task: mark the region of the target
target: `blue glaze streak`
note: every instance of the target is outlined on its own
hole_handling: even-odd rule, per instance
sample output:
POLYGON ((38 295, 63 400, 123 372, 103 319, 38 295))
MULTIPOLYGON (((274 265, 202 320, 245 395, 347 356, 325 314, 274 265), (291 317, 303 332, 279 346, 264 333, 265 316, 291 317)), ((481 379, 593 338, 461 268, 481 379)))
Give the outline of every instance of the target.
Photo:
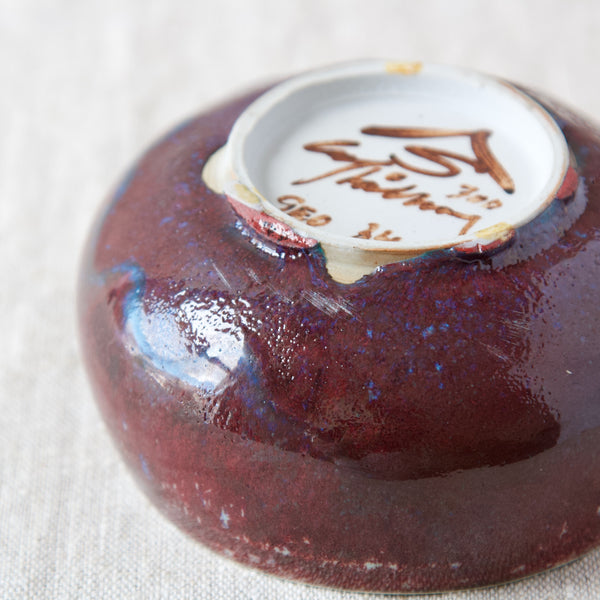
POLYGON ((141 467, 144 474, 148 479, 152 479, 153 477, 144 456, 140 453, 139 458, 141 467))
POLYGON ((423 330, 422 333, 423 338, 426 338, 433 334, 435 331, 435 327, 434 325, 430 325, 430 326, 423 330))
POLYGON ((367 385, 367 386, 369 402, 370 403, 379 399, 381 392, 376 386, 374 382, 370 379, 367 385))
POLYGON ((145 274, 136 264, 127 263, 114 268, 111 273, 127 273, 133 286, 123 300, 123 312, 125 316, 125 332, 131 339, 127 345, 133 353, 140 355, 145 362, 158 370, 196 387, 206 393, 213 392, 223 384, 244 354, 244 339, 242 334, 229 323, 222 322, 217 311, 208 312, 192 308, 187 312, 180 306, 172 306, 163 301, 153 302, 151 311, 147 312, 142 301, 146 287, 145 274), (208 342, 201 346, 195 342, 194 333, 208 342), (181 321, 187 321, 192 331, 184 331, 180 326, 181 321))

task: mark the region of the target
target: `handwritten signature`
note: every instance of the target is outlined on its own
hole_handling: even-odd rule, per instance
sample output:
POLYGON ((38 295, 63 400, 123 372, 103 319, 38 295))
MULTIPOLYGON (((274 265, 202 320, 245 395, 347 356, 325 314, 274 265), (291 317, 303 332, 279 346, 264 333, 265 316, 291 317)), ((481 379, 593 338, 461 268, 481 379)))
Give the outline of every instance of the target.
MULTIPOLYGON (((386 167, 398 167, 384 177, 390 184, 404 181, 410 172, 433 177, 454 177, 462 172, 458 163, 464 163, 480 174, 488 174, 506 193, 511 194, 515 191, 514 181, 489 148, 488 140, 492 132, 488 130, 451 130, 431 128, 412 128, 377 126, 369 126, 361 129, 362 134, 403 139, 452 138, 467 137, 474 155, 469 156, 448 150, 421 145, 407 145, 403 148, 409 153, 433 163, 431 169, 413 165, 393 154, 384 160, 361 158, 348 149, 360 146, 360 142, 349 140, 322 141, 309 143, 303 146, 307 151, 324 154, 342 166, 313 177, 293 181, 292 185, 302 185, 348 173, 334 182, 340 185, 347 184, 353 188, 380 195, 387 200, 402 200, 403 206, 415 206, 424 211, 432 211, 436 214, 452 216, 465 222, 459 233, 465 235, 482 216, 462 212, 444 204, 434 202, 429 193, 417 190, 415 184, 388 187, 368 178, 386 167)), ((472 203, 484 202, 483 206, 488 209, 498 208, 503 204, 497 199, 488 200, 487 196, 475 193, 479 188, 463 184, 457 194, 448 194, 446 198, 463 198, 472 203)), ((368 227, 354 236, 370 239, 379 224, 369 223, 368 227)), ((373 238, 388 241, 399 241, 401 237, 393 236, 390 229, 373 238)), ((324 225, 331 221, 331 217, 326 216, 314 221, 316 225, 324 225)), ((315 209, 302 207, 302 217, 309 216, 315 209)), ((288 196, 280 199, 282 201, 300 198, 288 196)))

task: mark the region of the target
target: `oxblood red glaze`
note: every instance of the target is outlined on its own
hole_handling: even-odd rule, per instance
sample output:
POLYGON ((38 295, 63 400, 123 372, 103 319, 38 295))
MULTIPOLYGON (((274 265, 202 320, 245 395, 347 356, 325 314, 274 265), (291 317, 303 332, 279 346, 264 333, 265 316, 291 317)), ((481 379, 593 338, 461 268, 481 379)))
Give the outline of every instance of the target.
POLYGON ((80 283, 80 317, 85 360, 105 419, 126 461, 156 505, 189 534, 219 552, 265 571, 317 584, 362 590, 423 591, 473 587, 519 578, 572 559, 600 542, 600 163, 600 139, 590 126, 554 104, 553 109, 576 159, 578 191, 552 205, 496 253, 469 258, 447 251, 387 266, 351 285, 338 284, 328 275, 320 248, 287 248, 257 234, 235 214, 227 200, 207 189, 200 174, 209 155, 225 143, 233 121, 253 98, 247 97, 186 123, 152 148, 138 163, 112 199, 88 247, 80 283))

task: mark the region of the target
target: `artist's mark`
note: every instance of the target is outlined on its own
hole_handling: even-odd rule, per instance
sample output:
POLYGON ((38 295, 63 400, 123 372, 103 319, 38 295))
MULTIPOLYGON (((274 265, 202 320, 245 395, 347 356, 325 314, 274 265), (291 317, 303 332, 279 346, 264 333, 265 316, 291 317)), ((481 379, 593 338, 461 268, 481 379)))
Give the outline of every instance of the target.
MULTIPOLYGON (((304 150, 325 155, 341 166, 314 176, 291 181, 294 186, 302 186, 333 177, 337 185, 347 185, 354 189, 378 195, 385 200, 400 201, 402 206, 415 207, 422 211, 430 211, 434 214, 450 216, 462 222, 458 235, 464 235, 470 232, 475 224, 481 219, 481 215, 459 210, 451 205, 454 199, 461 199, 488 211, 500 208, 503 204, 500 199, 483 194, 477 186, 463 183, 446 195, 444 200, 433 200, 430 192, 419 190, 417 184, 409 182, 411 173, 433 178, 449 178, 461 175, 465 164, 476 173, 487 175, 494 181, 504 194, 514 194, 515 182, 490 149, 488 142, 492 132, 486 129, 473 130, 376 126, 368 126, 360 130, 363 135, 408 140, 450 138, 468 139, 472 155, 435 147, 405 143, 403 148, 406 153, 419 157, 421 166, 413 164, 393 153, 383 160, 361 157, 351 150, 361 145, 359 141, 349 140, 318 141, 305 144, 304 150), (387 185, 371 178, 376 174, 383 175, 387 185), (423 161, 432 163, 425 168, 423 161)), ((331 215, 320 213, 318 209, 308 204, 301 196, 288 194, 277 198, 282 210, 290 216, 312 227, 321 227, 327 225, 333 220, 331 215)), ((370 222, 352 237, 390 242, 399 242, 403 238, 391 228, 382 228, 378 222, 370 222)))

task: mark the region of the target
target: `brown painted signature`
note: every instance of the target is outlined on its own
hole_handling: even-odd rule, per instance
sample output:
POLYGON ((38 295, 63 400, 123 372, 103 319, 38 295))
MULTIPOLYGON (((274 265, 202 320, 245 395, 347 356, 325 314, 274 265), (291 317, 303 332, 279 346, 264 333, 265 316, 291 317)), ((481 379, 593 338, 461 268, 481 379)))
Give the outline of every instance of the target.
MULTIPOLYGON (((324 141, 309 143, 303 147, 308 151, 324 154, 342 166, 313 177, 294 181, 292 185, 302 185, 344 174, 349 174, 336 180, 336 184, 346 184, 366 192, 380 194, 385 200, 401 200, 404 206, 416 206, 420 209, 454 217, 465 222, 459 233, 465 235, 481 217, 456 210, 451 207, 434 202, 429 193, 417 190, 414 184, 392 185, 407 179, 407 171, 434 177, 452 177, 461 174, 460 162, 470 166, 476 173, 489 175, 506 193, 511 194, 516 189, 513 180, 489 148, 488 141, 491 134, 490 130, 452 130, 429 128, 413 128, 371 126, 360 129, 362 134, 403 139, 415 139, 465 137, 469 139, 473 156, 422 145, 407 145, 403 148, 409 153, 431 162, 431 168, 414 166, 392 153, 387 160, 374 160, 357 156, 350 149, 360 146, 360 142, 349 140, 324 141), (382 185, 369 177, 387 167, 396 167, 400 170, 389 172, 385 177, 391 186, 382 185)), ((448 198, 469 196, 468 200, 472 202, 488 201, 486 196, 472 194, 477 188, 462 185, 459 194, 448 194, 448 198)), ((358 233, 356 237, 371 238, 376 224, 369 224, 368 228, 358 233)), ((398 240, 389 229, 373 239, 394 241, 398 240)), ((498 208, 502 203, 498 200, 491 200, 484 206, 489 209, 498 208)))

